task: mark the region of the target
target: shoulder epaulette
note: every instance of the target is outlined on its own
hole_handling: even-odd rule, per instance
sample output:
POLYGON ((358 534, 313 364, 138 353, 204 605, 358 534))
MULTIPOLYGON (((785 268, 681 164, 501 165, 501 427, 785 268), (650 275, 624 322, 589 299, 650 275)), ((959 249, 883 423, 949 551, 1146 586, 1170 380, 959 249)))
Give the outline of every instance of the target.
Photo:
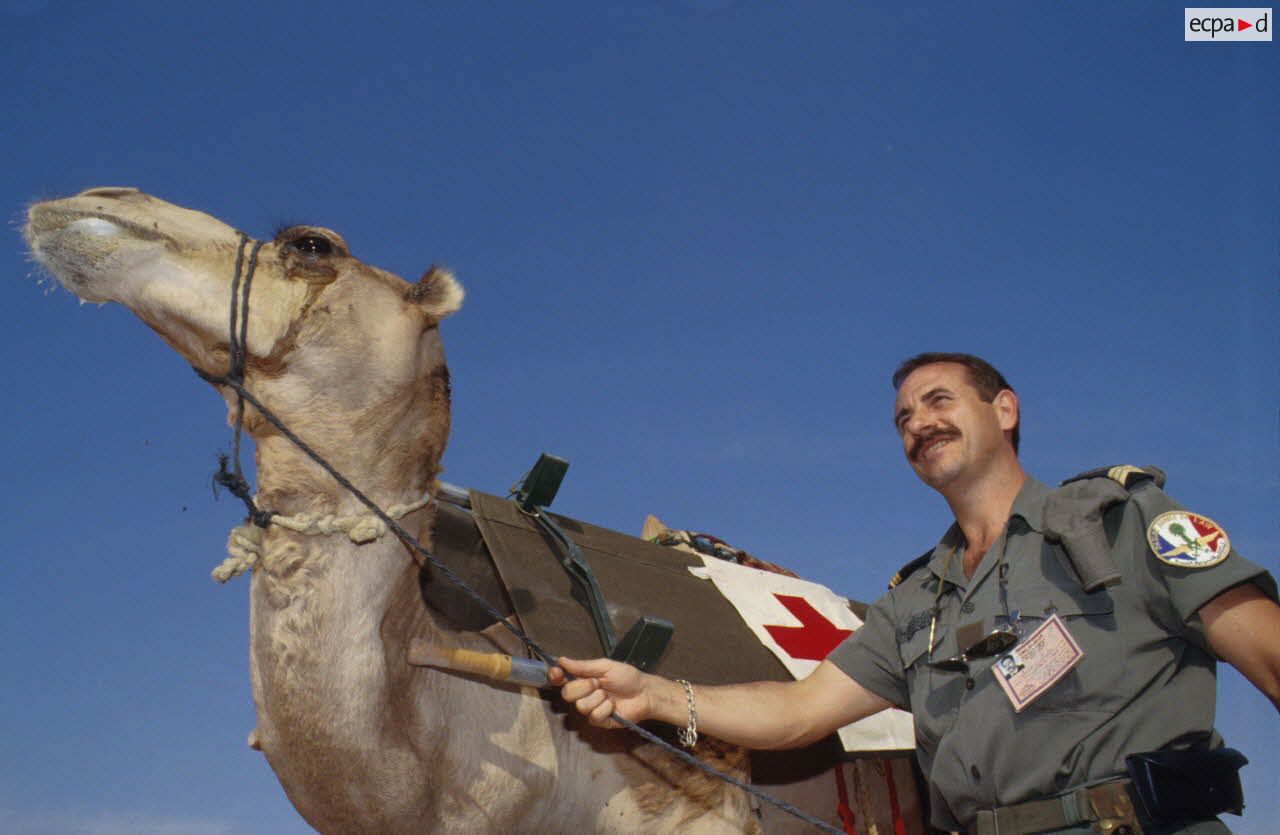
POLYGON ((1059 486, 1064 486, 1073 482, 1095 478, 1108 478, 1118 483, 1126 489, 1130 489, 1145 480, 1153 480, 1156 486, 1160 488, 1164 486, 1166 479, 1165 472, 1154 466, 1139 467, 1130 465, 1119 465, 1100 468, 1077 475, 1062 481, 1059 486))
POLYGON ((897 571, 889 582, 888 587, 891 590, 908 578, 913 573, 922 566, 928 563, 933 553, 934 549, 930 549, 920 556, 910 561, 897 571))

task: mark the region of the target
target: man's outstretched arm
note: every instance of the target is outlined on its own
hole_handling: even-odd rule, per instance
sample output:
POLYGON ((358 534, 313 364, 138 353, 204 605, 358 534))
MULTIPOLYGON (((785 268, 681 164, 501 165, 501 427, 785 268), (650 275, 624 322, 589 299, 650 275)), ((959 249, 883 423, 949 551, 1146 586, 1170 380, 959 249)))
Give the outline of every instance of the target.
POLYGON ((1236 668, 1280 709, 1280 607, 1250 582, 1226 590, 1198 610, 1210 644, 1216 654, 1236 668))
MULTIPOLYGON (((795 682, 760 682, 715 686, 693 685, 699 731, 730 743, 756 749, 796 748, 815 742, 847 724, 890 707, 891 703, 859 685, 829 661, 823 661, 811 675, 795 682)), ((561 684, 562 696, 599 727, 618 727, 610 718, 615 713, 633 722, 653 719, 684 728, 690 715, 685 692, 678 682, 642 672, 627 664, 606 659, 584 661, 562 658, 550 676, 551 684, 561 684), (560 668, 577 678, 566 682, 560 668)))

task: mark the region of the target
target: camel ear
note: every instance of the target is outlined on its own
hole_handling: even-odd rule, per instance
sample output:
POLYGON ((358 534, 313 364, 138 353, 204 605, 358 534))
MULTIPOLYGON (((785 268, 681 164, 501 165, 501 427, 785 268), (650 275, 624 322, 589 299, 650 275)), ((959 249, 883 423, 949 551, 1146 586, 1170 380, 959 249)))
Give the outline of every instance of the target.
POLYGON ((449 271, 433 265, 424 274, 419 281, 408 290, 407 299, 437 320, 442 319, 458 310, 461 306, 464 296, 463 288, 449 271))

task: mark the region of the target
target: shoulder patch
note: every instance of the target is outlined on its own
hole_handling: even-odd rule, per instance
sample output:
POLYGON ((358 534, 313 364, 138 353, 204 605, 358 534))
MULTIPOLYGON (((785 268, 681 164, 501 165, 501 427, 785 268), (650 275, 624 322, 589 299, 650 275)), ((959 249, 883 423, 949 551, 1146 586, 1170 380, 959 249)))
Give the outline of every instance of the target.
POLYGON ((1131 465, 1117 465, 1088 471, 1064 480, 1059 486, 1082 480, 1097 478, 1108 478, 1120 484, 1124 489, 1129 489, 1144 480, 1153 480, 1158 488, 1163 488, 1166 481, 1166 476, 1163 470, 1153 466, 1140 467, 1131 465))
POLYGON ((918 569, 929 561, 933 553, 933 549, 930 549, 920 556, 912 560, 898 570, 888 583, 888 588, 891 590, 895 588, 905 580, 918 569))
POLYGON ((1207 568, 1222 562, 1230 552, 1230 542, 1224 530, 1208 517, 1182 510, 1175 510, 1160 514, 1148 526, 1147 539, 1153 553, 1158 559, 1167 564, 1186 568, 1207 568))

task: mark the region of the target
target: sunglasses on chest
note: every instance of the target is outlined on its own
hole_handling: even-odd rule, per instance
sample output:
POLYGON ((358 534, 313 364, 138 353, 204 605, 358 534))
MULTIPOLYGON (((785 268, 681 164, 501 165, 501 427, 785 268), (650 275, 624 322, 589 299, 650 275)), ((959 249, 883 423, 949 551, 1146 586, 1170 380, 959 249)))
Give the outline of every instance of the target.
MULTIPOLYGON (((940 578, 933 609, 929 635, 928 666, 943 671, 967 672, 970 662, 997 656, 1016 646, 1021 639, 1023 631, 1018 610, 1011 611, 1008 606, 1007 583, 1008 564, 1004 560, 1003 548, 996 569, 999 585, 999 596, 1002 612, 992 618, 985 618, 956 628, 957 646, 961 648, 960 652, 948 658, 933 660, 936 626, 941 610, 941 600, 948 581, 940 578)), ((952 560, 957 549, 953 548, 948 554, 943 570, 943 579, 949 575, 952 560)))

